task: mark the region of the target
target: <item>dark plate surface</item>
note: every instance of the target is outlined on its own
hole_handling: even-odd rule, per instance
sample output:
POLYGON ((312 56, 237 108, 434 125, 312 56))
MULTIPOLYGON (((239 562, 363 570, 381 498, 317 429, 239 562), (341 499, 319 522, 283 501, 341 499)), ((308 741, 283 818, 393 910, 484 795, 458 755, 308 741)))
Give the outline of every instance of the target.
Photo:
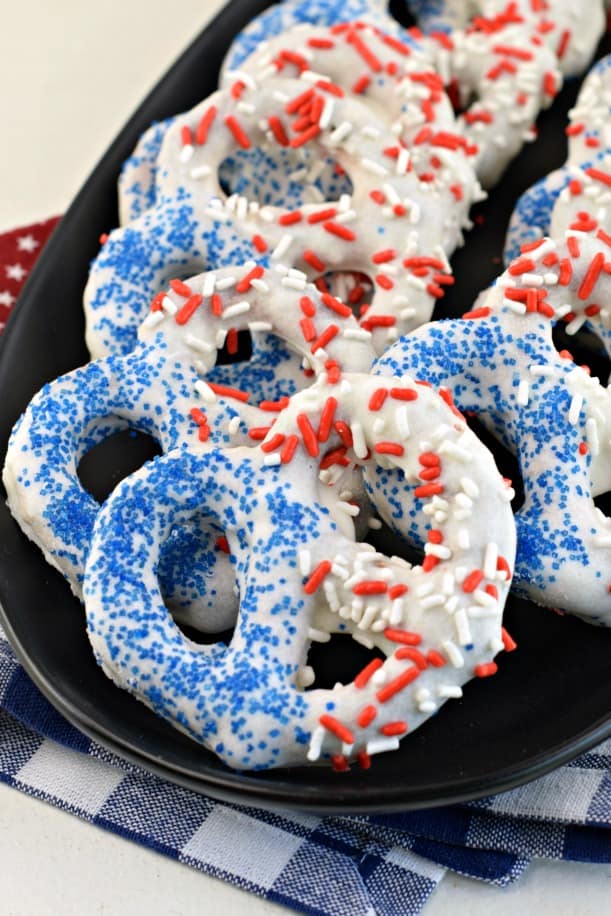
MULTIPOLYGON (((59 574, 46 565, 41 553, 24 538, 2 501, 0 508, 0 618, 23 664, 43 692, 65 716, 86 733, 126 757, 182 785, 217 797, 270 807, 291 806, 326 812, 398 810, 465 800, 506 789, 539 776, 611 735, 611 633, 511 598, 505 620, 520 649, 501 658, 497 677, 468 685, 463 700, 450 703, 394 753, 375 758, 371 771, 338 775, 327 769, 278 770, 256 775, 233 773, 207 752, 178 733, 105 678, 93 661, 85 631, 83 610, 59 574)), ((198 38, 152 92, 101 161, 45 249, 3 337, 0 355, 0 390, 4 395, 0 424, 0 455, 4 454, 10 428, 35 391, 48 380, 86 361, 80 300, 89 262, 97 251, 99 235, 116 224, 116 176, 140 133, 151 121, 188 108, 214 89, 220 62, 233 35, 268 3, 234 0, 198 38)), ((498 272, 505 227, 516 196, 539 177, 565 161, 564 124, 578 86, 572 82, 540 121, 540 138, 516 160, 487 203, 477 208, 476 227, 454 262, 458 283, 438 314, 461 314, 498 272)), ((125 444, 110 444, 104 456, 91 456, 88 478, 101 490, 128 470, 125 444)), ((323 681, 331 677, 328 654, 315 662, 323 681)), ((586 337, 579 348, 586 352, 592 346, 586 337)), ((130 448, 132 466, 140 460, 130 448)), ((607 372, 603 361, 597 371, 607 372)))

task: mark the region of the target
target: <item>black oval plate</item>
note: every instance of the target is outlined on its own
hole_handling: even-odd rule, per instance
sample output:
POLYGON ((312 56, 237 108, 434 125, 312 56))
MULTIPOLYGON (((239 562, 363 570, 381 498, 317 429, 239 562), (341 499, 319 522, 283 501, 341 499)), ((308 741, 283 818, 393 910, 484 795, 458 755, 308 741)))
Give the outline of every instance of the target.
MULTIPOLYGON (((500 658, 500 673, 489 681, 468 684, 463 701, 454 701, 391 754, 377 757, 371 770, 338 775, 327 769, 298 768, 252 775, 230 771, 212 755, 177 732, 107 680, 93 660, 85 630, 83 610, 59 574, 47 566, 40 552, 24 537, 3 504, 0 508, 0 619, 23 665, 49 700, 81 730, 131 760, 186 787, 224 799, 271 807, 296 807, 322 812, 371 812, 415 808, 462 801, 510 788, 547 772, 611 735, 611 633, 511 598, 506 623, 520 650, 500 658)), ((233 35, 269 3, 252 0, 234 0, 197 39, 152 92, 105 155, 47 245, 27 285, 1 342, 0 377, 3 405, 0 421, 0 455, 4 454, 11 426, 41 384, 87 360, 83 337, 81 298, 90 260, 96 254, 100 234, 116 224, 116 179, 120 166, 149 122, 191 107, 215 87, 219 66, 233 35)), ((517 159, 488 202, 476 210, 476 227, 454 262, 458 281, 439 314, 461 314, 498 272, 506 223, 518 193, 565 159, 564 124, 578 87, 576 81, 565 89, 552 109, 540 118, 540 138, 517 159)), ((104 455, 103 465, 119 477, 123 472, 121 447, 104 455)), ((101 460, 88 473, 103 473, 101 460)))

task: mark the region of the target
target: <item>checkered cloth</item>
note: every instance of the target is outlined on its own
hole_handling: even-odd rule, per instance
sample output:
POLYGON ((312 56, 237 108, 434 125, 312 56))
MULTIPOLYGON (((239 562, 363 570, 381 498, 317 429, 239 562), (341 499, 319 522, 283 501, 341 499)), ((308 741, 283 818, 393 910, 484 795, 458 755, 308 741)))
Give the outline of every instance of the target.
MULTIPOLYGON (((322 818, 296 812, 274 813, 221 803, 171 784, 127 762, 87 738, 58 714, 24 673, 0 629, 0 781, 71 812, 102 827, 268 899, 302 912, 332 916, 417 914, 448 870, 501 886, 516 880, 535 857, 605 863, 611 863, 611 741, 547 776, 518 789, 466 805, 396 815, 322 818)), ((8 312, 55 220, 0 235, 0 303, 8 312)))

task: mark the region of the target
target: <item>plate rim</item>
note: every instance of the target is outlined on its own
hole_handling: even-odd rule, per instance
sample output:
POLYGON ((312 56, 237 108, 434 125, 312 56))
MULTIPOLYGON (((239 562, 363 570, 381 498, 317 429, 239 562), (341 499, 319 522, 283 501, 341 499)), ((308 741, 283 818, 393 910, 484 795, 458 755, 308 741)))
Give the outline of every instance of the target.
MULTIPOLYGON (((267 784, 246 772, 227 770, 198 776, 177 765, 169 765, 118 738, 81 711, 61 693, 32 660, 16 633, 6 610, 0 601, 0 621, 20 663, 46 699, 74 726, 90 738, 131 763, 185 788, 225 801, 270 809, 284 810, 288 808, 323 814, 372 814, 423 809, 463 803, 510 790, 545 775, 611 736, 611 712, 560 746, 532 756, 525 762, 508 766, 483 781, 480 777, 452 777, 453 792, 436 787, 436 797, 419 797, 412 795, 409 787, 398 787, 391 783, 383 787, 372 786, 366 801, 356 802, 350 795, 363 795, 361 788, 353 787, 352 793, 339 783, 327 800, 309 797, 313 790, 306 786, 295 787, 291 793, 290 785, 267 784), (296 802, 295 790, 301 794, 296 802)), ((207 32, 217 29, 220 22, 252 16, 252 11, 270 7, 270 0, 234 0, 225 5, 201 31, 156 82, 101 156, 47 242, 21 293, 21 302, 36 296, 44 283, 47 266, 55 261, 55 250, 61 246, 63 236, 80 213, 82 200, 95 185, 108 160, 124 147, 128 147, 148 123, 146 110, 167 81, 199 53, 199 42, 207 32)), ((0 338, 0 363, 26 318, 26 308, 14 309, 0 338)), ((420 796, 427 790, 420 787, 420 796)))

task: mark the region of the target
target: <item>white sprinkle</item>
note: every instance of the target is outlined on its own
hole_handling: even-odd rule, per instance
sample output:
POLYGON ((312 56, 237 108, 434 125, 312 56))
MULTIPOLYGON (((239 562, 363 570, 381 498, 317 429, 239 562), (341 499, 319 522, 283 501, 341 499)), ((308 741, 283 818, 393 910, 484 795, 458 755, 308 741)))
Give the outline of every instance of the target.
POLYGON ((408 419, 408 411, 406 405, 402 405, 396 409, 394 418, 396 423, 400 438, 404 440, 408 439, 410 435, 410 429, 408 419))
POLYGON ((252 305, 246 299, 230 306, 223 310, 221 317, 223 320, 231 319, 237 316, 245 313, 249 311, 252 305))
POLYGON ((228 424, 228 431, 230 435, 236 435, 239 429, 241 422, 241 417, 237 415, 232 417, 228 424))
POLYGON ((473 460, 473 456, 471 452, 462 448, 454 442, 452 440, 446 439, 441 444, 438 449, 439 454, 445 454, 451 457, 464 462, 470 462, 473 460))
POLYGON ((209 342, 190 333, 188 333, 185 338, 186 344, 192 349, 203 354, 207 354, 215 352, 214 346, 209 342))
POLYGON ((359 421, 355 421, 350 425, 353 442, 353 447, 355 454, 358 458, 365 458, 368 450, 362 426, 359 421))
POLYGON ((368 606, 365 611, 361 619, 358 624, 359 630, 365 630, 369 629, 371 625, 377 617, 378 613, 378 609, 374 606, 368 606))
POLYGON ((431 555, 437 557, 442 560, 446 560, 452 558, 452 552, 450 548, 441 544, 435 544, 426 542, 424 551, 426 555, 431 555))
POLYGON ((371 638, 364 633, 357 631, 353 631, 351 635, 352 635, 353 640, 362 645, 368 649, 373 649, 375 644, 371 638))
POLYGON ((500 612, 500 610, 496 604, 493 606, 480 606, 474 605, 468 607, 466 612, 469 618, 477 619, 490 618, 497 616, 500 612))
POLYGON ((450 639, 446 639, 445 643, 442 643, 441 647, 447 656, 450 663, 455 668, 463 668, 465 663, 462 653, 456 644, 450 639))
POLYGON ((566 325, 565 330, 568 336, 572 336, 576 334, 581 328, 587 320, 587 316, 583 315, 577 315, 573 320, 566 325))
POLYGON ((294 240, 294 236, 288 233, 283 236, 271 255, 272 260, 278 260, 284 256, 288 251, 294 240))
POLYGON ((457 610, 454 617, 457 633, 458 641, 460 645, 469 645, 472 641, 472 635, 470 629, 466 612, 462 607, 461 609, 457 610))
POLYGON ((434 586, 431 582, 426 582, 416 588, 416 595, 418 598, 422 598, 432 593, 434 586))
POLYGON ((298 670, 296 677, 296 683, 298 687, 305 688, 311 685, 315 679, 315 674, 313 668, 310 666, 305 665, 298 670))
POLYGON ((445 609, 448 614, 454 614, 458 606, 459 600, 459 596, 455 594, 448 598, 445 604, 445 609))
POLYGON ((452 595, 454 591, 455 587, 455 579, 452 573, 447 573, 443 575, 442 584, 442 592, 446 595, 452 595))
POLYGON ((314 762, 319 759, 325 734, 325 730, 322 726, 318 726, 313 731, 307 754, 307 758, 310 762, 314 762))
POLYGON ((224 277, 216 280, 216 289, 223 291, 230 288, 236 284, 236 280, 235 276, 231 275, 230 276, 224 277))
POLYGON ((321 130, 325 130, 330 126, 335 105, 334 99, 330 97, 326 97, 324 105, 318 122, 321 130))
POLYGON ((600 447, 597 424, 595 419, 591 417, 586 420, 586 434, 591 453, 595 456, 600 453, 600 447))
POLYGON ((309 627, 308 630, 308 638, 310 641, 324 643, 329 642, 331 637, 330 633, 323 631, 313 627, 309 627))
POLYGON ((477 498, 480 493, 479 487, 471 478, 465 477, 460 478, 460 483, 463 490, 467 495, 473 499, 477 498))
POLYGON ((503 307, 507 308, 518 315, 522 315, 526 314, 526 305, 522 303, 507 299, 503 299, 502 303, 503 307))
POLYGON ((263 321, 252 321, 254 322, 249 322, 248 327, 251 332, 268 332, 273 330, 273 325, 271 322, 263 321))
POLYGON ((363 157, 361 160, 362 167, 373 174, 383 177, 388 175, 388 169, 383 165, 367 157, 363 157))
POLYGON ((170 297, 166 295, 163 298, 161 303, 163 311, 168 315, 172 316, 175 315, 178 310, 176 305, 170 297))
POLYGON ((529 382, 523 378, 519 383, 518 387, 517 396, 517 403, 521 406, 527 406, 529 402, 529 382))
POLYGON ((421 600, 420 603, 422 609, 427 610, 436 607, 442 607, 445 603, 445 597, 441 594, 433 594, 426 597, 421 600))
POLYGON ((190 176, 193 180, 197 180, 202 179, 208 177, 211 173, 211 168, 204 164, 197 166, 192 168, 190 172, 190 176))
POLYGON ((345 339, 360 340, 368 342, 371 338, 371 332, 358 328, 348 328, 343 331, 343 336, 345 339))
POLYGON ((327 577, 323 582, 323 590, 328 604, 332 612, 338 613, 340 607, 340 603, 336 588, 332 581, 327 577))
POLYGON ((217 399, 215 393, 209 385, 202 380, 198 380, 195 384, 195 390, 204 402, 208 404, 214 404, 217 399))
POLYGON ((572 398, 569 410, 568 420, 571 425, 577 425, 583 405, 583 396, 579 394, 575 394, 572 398))
POLYGON ((461 698, 463 694, 462 688, 457 685, 441 685, 437 687, 437 695, 441 698, 447 699, 450 698, 461 698))
POLYGON ((495 542, 489 542, 486 547, 484 556, 483 571, 485 578, 492 579, 496 576, 498 554, 499 556, 498 546, 495 542))
POLYGON ((280 453, 269 453, 264 456, 263 461, 264 465, 269 467, 278 466, 281 462, 281 458, 280 453))
POLYGON ((389 622, 392 626, 399 624, 403 620, 404 606, 404 602, 402 598, 397 598, 393 600, 390 611, 389 622))
POLYGON ((348 136, 352 130, 352 125, 349 121, 344 121, 329 135, 329 145, 334 146, 341 144, 348 136))
POLYGON ((553 377, 556 373, 555 367, 549 365, 541 364, 534 364, 529 367, 530 373, 535 377, 553 377))
POLYGON ((218 350, 222 349, 224 345, 227 336, 227 332, 224 328, 219 328, 216 333, 215 338, 215 345, 218 350))
POLYGON ((266 294, 270 292, 270 288, 268 285, 263 279, 259 278, 254 278, 250 281, 252 287, 258 291, 266 294))
POLYGON ((202 286, 202 295, 205 297, 209 297, 213 295, 215 290, 216 282, 216 275, 213 273, 207 273, 204 278, 202 286))
POLYGON ((153 328, 165 320, 165 315, 163 311, 157 310, 148 314, 142 323, 144 327, 153 328))
POLYGON ((396 172, 399 176, 405 174, 408 168, 410 161, 410 156, 409 152, 405 147, 401 147, 399 154, 397 158, 396 167, 396 172))
POLYGON ((282 286, 293 289, 297 291, 304 291, 307 285, 306 281, 302 279, 288 276, 282 278, 281 283, 282 286))
POLYGON ((182 146, 179 154, 179 158, 181 163, 185 163, 189 161, 192 157, 194 152, 194 148, 192 144, 186 144, 182 146))
POLYGON ((459 547, 463 550, 469 550, 471 545, 470 538, 469 530, 466 528, 459 528, 457 538, 459 547))
POLYGON ((399 748, 399 738, 395 737, 389 738, 378 738, 370 740, 366 745, 366 751, 369 756, 372 756, 379 753, 396 750, 399 748))

